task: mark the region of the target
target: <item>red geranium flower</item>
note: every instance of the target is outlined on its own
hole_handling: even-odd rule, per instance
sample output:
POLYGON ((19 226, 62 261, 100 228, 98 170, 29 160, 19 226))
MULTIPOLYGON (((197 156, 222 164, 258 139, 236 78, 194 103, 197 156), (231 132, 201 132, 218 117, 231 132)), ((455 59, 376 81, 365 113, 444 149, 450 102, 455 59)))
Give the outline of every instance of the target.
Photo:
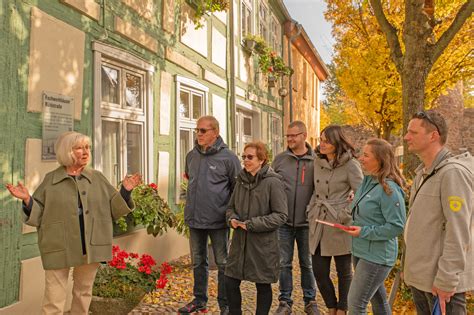
POLYGON ((168 281, 167 277, 165 277, 167 276, 162 274, 158 280, 156 282, 156 288, 159 289, 163 289, 166 285, 168 281))
POLYGON ((155 190, 159 189, 158 188, 158 186, 154 183, 150 183, 149 186, 150 187, 155 190))

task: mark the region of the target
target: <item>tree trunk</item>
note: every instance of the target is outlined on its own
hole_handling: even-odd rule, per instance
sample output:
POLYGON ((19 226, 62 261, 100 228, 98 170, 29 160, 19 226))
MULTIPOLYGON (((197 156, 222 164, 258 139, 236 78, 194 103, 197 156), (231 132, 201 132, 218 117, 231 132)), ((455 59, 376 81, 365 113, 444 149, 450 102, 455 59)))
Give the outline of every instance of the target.
MULTIPOLYGON (((405 68, 409 71, 403 71, 402 76, 402 95, 403 117, 403 129, 402 136, 406 135, 409 121, 410 121, 414 114, 424 109, 425 86, 428 72, 430 72, 425 70, 432 67, 420 60, 416 60, 410 64, 405 64, 405 68)), ((414 171, 419 163, 418 159, 415 155, 408 152, 406 142, 404 141, 404 146, 403 167, 404 173, 407 178, 412 178, 414 175, 414 171)))
MULTIPOLYGON (((432 67, 429 44, 429 38, 433 35, 433 31, 428 22, 428 16, 422 13, 424 8, 424 0, 415 0, 411 1, 407 1, 405 11, 406 16, 403 34, 404 43, 406 48, 403 60, 403 65, 400 72, 402 85, 403 126, 403 136, 406 134, 409 121, 415 113, 424 109, 424 104, 426 80, 429 73, 432 67)), ((417 158, 408 152, 405 141, 404 144, 404 155, 403 159, 404 173, 407 178, 412 178, 417 164, 419 163, 417 158)))

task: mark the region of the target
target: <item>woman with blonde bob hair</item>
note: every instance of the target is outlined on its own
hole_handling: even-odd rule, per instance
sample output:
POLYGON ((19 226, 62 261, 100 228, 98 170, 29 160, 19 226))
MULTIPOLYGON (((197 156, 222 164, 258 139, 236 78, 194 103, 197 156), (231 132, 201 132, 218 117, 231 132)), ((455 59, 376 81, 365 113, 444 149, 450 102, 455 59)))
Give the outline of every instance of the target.
POLYGON ((90 160, 90 138, 77 132, 67 132, 60 135, 55 145, 56 158, 60 165, 57 169, 47 174, 32 196, 24 185, 20 182, 15 186, 10 184, 5 185, 12 196, 23 201, 23 219, 26 224, 36 227, 38 232, 38 245, 45 274, 45 290, 42 310, 42 314, 58 314, 63 313, 67 294, 66 290, 70 269, 73 268, 73 282, 71 314, 88 314, 92 293, 92 288, 99 263, 112 259, 112 222, 133 210, 131 192, 141 181, 141 176, 137 174, 125 177, 119 192, 112 186, 102 173, 87 166, 90 160))
POLYGON ((404 195, 405 181, 397 165, 392 146, 387 141, 380 139, 369 139, 363 149, 363 154, 359 159, 365 175, 362 183, 355 195, 352 206, 353 225, 345 231, 353 237, 352 244, 353 265, 355 270, 348 296, 349 314, 366 314, 367 304, 371 302, 373 314, 391 314, 384 286, 384 281, 393 267, 397 258, 398 246, 397 238, 403 231, 406 219, 406 215, 404 195))

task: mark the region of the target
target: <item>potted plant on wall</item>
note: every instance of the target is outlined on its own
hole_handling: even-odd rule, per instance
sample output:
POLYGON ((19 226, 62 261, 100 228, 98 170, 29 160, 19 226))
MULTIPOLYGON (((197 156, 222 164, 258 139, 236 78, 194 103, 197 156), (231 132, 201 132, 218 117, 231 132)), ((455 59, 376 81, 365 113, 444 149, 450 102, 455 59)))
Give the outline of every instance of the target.
POLYGON ((250 42, 255 42, 251 45, 253 45, 252 53, 255 53, 258 57, 258 65, 261 73, 267 76, 268 87, 274 87, 276 82, 279 77, 285 76, 289 76, 293 73, 293 69, 285 64, 284 60, 274 51, 267 44, 264 39, 258 36, 247 34, 244 39, 247 47, 247 40, 250 42))
POLYGON ((165 262, 157 269, 156 262, 150 255, 144 254, 130 253, 123 250, 118 246, 113 246, 113 257, 111 261, 100 265, 94 282, 93 291, 93 298, 89 309, 92 314, 115 314, 113 315, 127 314, 141 301, 144 295, 156 289, 164 288, 168 282, 167 275, 172 272, 170 265, 165 262))
POLYGON ((263 40, 260 36, 251 34, 252 33, 248 33, 244 36, 243 41, 243 42, 245 50, 251 54, 253 53, 256 45, 258 41, 263 40))
POLYGON ((228 11, 230 4, 230 0, 186 0, 193 8, 194 6, 195 11, 194 15, 192 19, 195 26, 195 30, 203 27, 202 19, 204 15, 220 11, 228 11))

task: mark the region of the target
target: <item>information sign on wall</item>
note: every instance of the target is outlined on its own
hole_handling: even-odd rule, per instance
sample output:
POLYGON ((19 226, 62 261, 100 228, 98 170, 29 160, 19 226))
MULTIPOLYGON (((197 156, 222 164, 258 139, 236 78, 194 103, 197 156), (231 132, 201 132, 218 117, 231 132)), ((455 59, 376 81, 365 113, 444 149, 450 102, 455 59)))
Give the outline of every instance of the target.
POLYGON ((64 132, 73 130, 74 116, 74 98, 58 94, 43 91, 43 118, 42 141, 42 160, 56 160, 54 146, 55 142, 60 134, 64 132))

